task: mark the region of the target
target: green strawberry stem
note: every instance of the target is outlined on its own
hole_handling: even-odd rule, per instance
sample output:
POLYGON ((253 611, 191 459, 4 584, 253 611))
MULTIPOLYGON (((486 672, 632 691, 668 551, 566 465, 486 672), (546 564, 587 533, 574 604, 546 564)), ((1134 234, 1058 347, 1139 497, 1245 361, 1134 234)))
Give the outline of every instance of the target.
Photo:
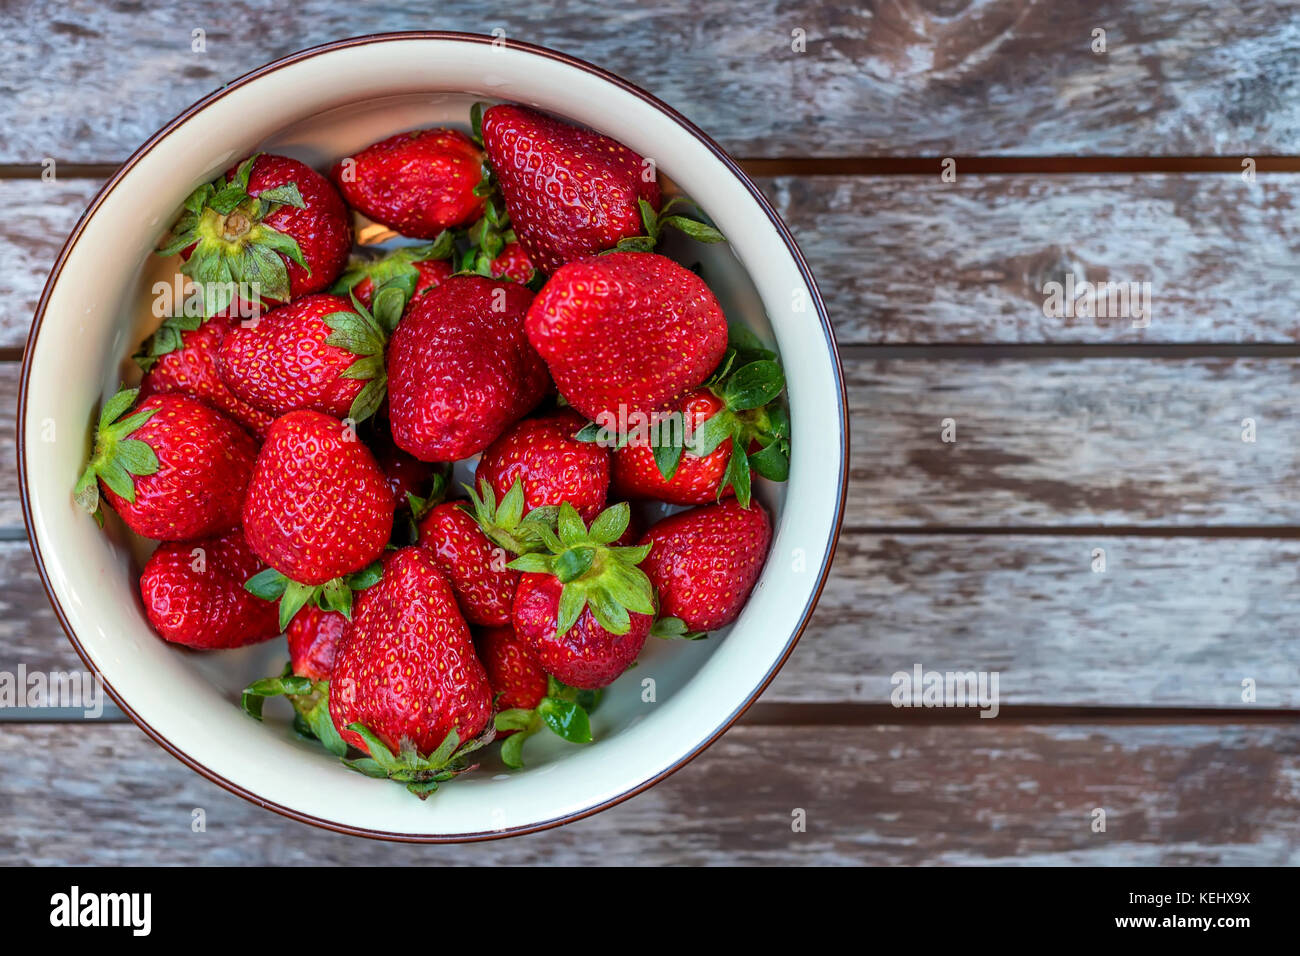
POLYGON ((527 739, 545 727, 566 741, 577 744, 589 743, 593 739, 590 726, 589 711, 594 708, 599 699, 600 692, 569 687, 553 677, 548 676, 548 693, 533 709, 516 708, 498 712, 494 719, 496 732, 517 731, 502 742, 501 756, 504 763, 515 770, 523 767, 522 748, 527 739))
POLYGON ((150 476, 159 470, 160 463, 154 449, 143 441, 128 437, 154 415, 156 408, 123 417, 134 405, 139 393, 139 388, 121 389, 103 405, 97 426, 94 447, 89 460, 73 489, 74 502, 102 523, 98 482, 102 480, 114 493, 129 502, 135 502, 135 488, 133 476, 150 476))
POLYGON ((468 761, 469 755, 492 741, 496 733, 494 723, 490 720, 480 735, 461 746, 459 736, 455 730, 450 731, 439 746, 427 756, 421 755, 409 740, 403 740, 396 754, 362 723, 349 724, 347 729, 359 735, 366 743, 370 756, 356 759, 344 759, 343 763, 351 769, 377 779, 388 779, 405 784, 408 790, 423 800, 436 791, 439 784, 476 767, 468 761))
POLYGON ((713 226, 699 219, 671 212, 678 205, 688 205, 700 209, 693 201, 684 196, 675 196, 664 203, 658 212, 646 199, 639 199, 638 204, 644 230, 642 235, 627 237, 619 241, 613 249, 605 251, 624 251, 653 252, 661 240, 665 226, 675 228, 696 241, 706 243, 716 243, 726 241, 724 235, 713 226))
POLYGON ((355 422, 361 422, 373 416, 382 404, 387 388, 387 376, 385 364, 385 351, 389 338, 400 320, 410 297, 406 283, 400 279, 393 279, 374 289, 369 310, 352 294, 353 311, 331 313, 322 319, 332 331, 325 343, 346 350, 358 357, 340 376, 363 381, 367 382, 354 399, 347 416, 355 422))
MULTIPOLYGON (((752 333, 741 327, 731 328, 729 344, 720 365, 705 385, 725 406, 694 428, 688 443, 684 427, 657 427, 650 432, 651 448, 657 468, 666 481, 673 479, 685 450, 702 459, 728 439, 732 439, 732 452, 716 493, 718 501, 729 486, 742 506, 748 508, 752 498, 752 472, 778 483, 788 479, 790 447, 790 422, 787 410, 776 401, 785 389, 785 378, 775 353, 763 347, 752 333), (751 453, 748 448, 756 442, 759 448, 751 453)), ((610 436, 597 423, 589 423, 574 436, 580 441, 607 441, 610 436)), ((630 439, 629 435, 617 435, 613 447, 622 448, 630 439)))
POLYGON ((262 720, 264 700, 269 697, 283 696, 289 701, 295 711, 294 728, 301 736, 318 740, 335 756, 344 757, 348 747, 337 732, 329 713, 329 681, 312 682, 309 678, 293 675, 292 665, 287 663, 279 676, 256 680, 245 688, 241 697, 241 706, 246 713, 258 721, 262 720))
POLYGON ((206 320, 202 316, 181 314, 165 319, 156 331, 142 343, 140 350, 132 357, 137 365, 147 374, 162 356, 178 350, 183 346, 183 332, 197 331, 206 320))
MULTIPOLYGON (((479 275, 489 278, 497 278, 491 266, 493 262, 502 253, 507 245, 516 241, 516 235, 511 227, 508 213, 497 204, 497 197, 493 194, 488 195, 483 216, 472 225, 466 233, 470 246, 460 257, 458 275, 479 275)), ((535 267, 525 284, 535 292, 539 291, 544 278, 535 267)))
POLYGON ((463 485, 470 498, 470 506, 466 509, 491 541, 513 554, 520 555, 541 550, 545 547, 544 532, 553 532, 558 516, 559 508, 552 506, 544 506, 533 509, 524 515, 525 498, 521 479, 517 479, 498 504, 493 489, 485 479, 480 481, 480 490, 477 494, 471 486, 463 485))
POLYGON ((704 639, 708 636, 706 631, 690 631, 681 619, 674 617, 662 617, 657 619, 651 629, 650 635, 663 639, 695 641, 704 639))
POLYGON ((193 279, 203 292, 204 318, 224 310, 235 298, 238 284, 255 288, 258 296, 280 302, 289 301, 290 281, 284 256, 310 272, 296 239, 265 224, 264 219, 283 204, 305 209, 305 203, 295 182, 264 190, 255 198, 247 193, 252 167, 260 153, 242 162, 229 179, 220 177, 195 189, 187 198, 170 233, 156 251, 163 256, 171 256, 193 245, 194 250, 179 271, 193 279))
POLYGON ((557 614, 556 637, 565 634, 588 607, 600 627, 614 634, 626 634, 631 628, 629 613, 654 614, 654 590, 649 578, 637 566, 648 554, 651 546, 621 547, 611 545, 625 532, 630 519, 630 509, 627 503, 619 503, 600 513, 588 528, 572 505, 566 502, 559 506, 556 531, 539 526, 544 551, 523 554, 506 566, 520 572, 551 574, 563 584, 557 614))
POLYGON ((406 496, 409 510, 408 521, 408 544, 419 543, 419 524, 432 509, 445 500, 449 488, 452 467, 450 463, 441 463, 436 465, 430 480, 429 491, 423 497, 407 491, 406 496))
POLYGON ((405 291, 407 300, 414 296, 419 278, 415 263, 451 258, 456 252, 456 233, 451 230, 444 230, 431 243, 400 247, 377 259, 354 259, 329 291, 334 294, 349 295, 358 283, 368 278, 376 289, 383 285, 394 283, 405 291))
POLYGON ((250 578, 244 585, 245 589, 263 600, 279 602, 279 627, 284 631, 300 609, 311 604, 324 611, 336 611, 351 620, 354 592, 367 588, 378 582, 382 575, 382 565, 377 561, 357 572, 339 577, 320 585, 309 585, 294 581, 272 568, 267 568, 250 578))

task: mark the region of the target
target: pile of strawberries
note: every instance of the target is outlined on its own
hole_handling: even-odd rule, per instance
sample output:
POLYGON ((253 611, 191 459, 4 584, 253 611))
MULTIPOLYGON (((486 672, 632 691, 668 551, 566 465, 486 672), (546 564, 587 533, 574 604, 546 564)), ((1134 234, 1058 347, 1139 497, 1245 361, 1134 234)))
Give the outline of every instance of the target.
POLYGON ((194 295, 147 340, 136 357, 144 379, 105 402, 75 500, 102 521, 105 502, 135 534, 161 542, 139 576, 145 614, 162 639, 199 650, 234 648, 287 635, 290 662, 281 675, 254 682, 244 693, 244 709, 259 719, 265 697, 285 695, 295 709, 295 726, 365 774, 397 780, 422 797, 471 765, 470 755, 496 736, 506 765, 520 767, 523 741, 544 727, 575 743, 591 741, 589 713, 603 688, 632 666, 649 636, 696 639, 735 620, 761 571, 772 537, 769 515, 751 494, 752 475, 785 480, 791 439, 777 357, 747 332, 729 329, 718 301, 698 273, 654 251, 666 227, 705 243, 723 240, 681 197, 663 200, 653 164, 606 137, 521 106, 497 105, 471 113, 471 136, 453 129, 420 129, 377 142, 322 174, 284 155, 256 154, 190 195, 158 254, 180 257, 194 295), (353 251, 353 211, 413 243, 363 257, 353 251), (640 531, 630 501, 688 506, 640 531), (451 498, 451 465, 478 456, 464 499, 451 498))

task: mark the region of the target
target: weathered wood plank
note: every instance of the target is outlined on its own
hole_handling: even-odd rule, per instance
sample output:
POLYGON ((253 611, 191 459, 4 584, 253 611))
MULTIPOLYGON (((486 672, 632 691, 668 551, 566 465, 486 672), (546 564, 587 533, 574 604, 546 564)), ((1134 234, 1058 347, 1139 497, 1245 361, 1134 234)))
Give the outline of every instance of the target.
MULTIPOLYGON (((784 669, 762 698, 765 703, 890 703, 891 675, 921 664, 924 670, 997 672, 1000 705, 1300 708, 1300 659, 1293 651, 1291 595, 1300 587, 1300 541, 1259 539, 870 535, 847 531, 841 539, 832 574, 813 620, 784 669), (1242 680, 1254 681, 1255 702, 1244 702, 1242 680), (1104 550, 1105 571, 1093 571, 1095 548, 1104 550)), ((15 671, 20 663, 33 673, 83 669, 53 616, 24 542, 0 543, 0 670, 15 671)))
POLYGON ((1293 277, 1300 254, 1300 231, 1294 211, 1300 176, 1275 173, 1249 184, 1233 175, 960 176, 952 183, 943 183, 937 173, 932 177, 782 177, 761 182, 791 228, 815 271, 840 343, 1081 343, 1294 342, 1300 335, 1300 298, 1293 277), (1068 272, 1077 283, 1149 283, 1149 315, 1140 318, 1134 304, 1120 316, 1045 315, 1046 283, 1065 283, 1068 272))
POLYGON ((683 111, 735 153, 744 155, 1239 154, 1300 153, 1300 98, 1295 94, 1300 31, 1294 9, 1265 0, 1159 2, 981 0, 956 6, 920 2, 812 3, 794 9, 776 0, 699 0, 646 4, 569 0, 492 15, 467 0, 446 0, 432 14, 426 2, 399 0, 368 9, 360 22, 353 6, 333 0, 305 0, 290 8, 266 0, 235 0, 216 10, 202 3, 43 4, 27 0, 7 5, 0 19, 8 43, 3 85, 9 106, 0 120, 0 162, 39 163, 44 156, 89 162, 121 160, 173 115, 213 89, 264 62, 315 44, 363 32, 418 29, 491 30, 574 53, 627 77, 683 111), (1106 53, 1092 53, 1093 30, 1106 29, 1106 53), (206 30, 206 50, 190 48, 194 29, 206 30), (799 30, 806 50, 794 52, 799 30))
POLYGON ((1157 527, 1212 525, 1300 525, 1300 437, 1292 406, 1300 378, 1300 360, 1211 358, 1149 361, 1122 357, 1081 360, 970 361, 859 361, 846 366, 852 437, 852 457, 847 523, 860 526, 949 526, 994 527, 1127 524, 1157 527), (1245 419, 1255 422, 1255 442, 1243 441, 1245 419), (955 442, 943 441, 947 420, 953 423, 955 442))
MULTIPOLYGON (((852 439, 851 479, 846 521, 850 527, 924 528, 1137 525, 1156 528, 1228 525, 1300 525, 1300 424, 1292 412, 1300 382, 1300 358, 1207 358, 1183 359, 1090 358, 1077 360, 859 360, 846 363, 852 439), (1255 421, 1256 442, 1242 441, 1244 419, 1255 421), (943 442, 943 420, 953 419, 956 442, 943 442)), ((0 468, 0 528, 21 523, 14 468, 0 468)), ((16 398, 18 367, 0 363, 0 408, 11 416, 16 398)), ((0 461, 13 462, 13 433, 0 433, 0 461)))
POLYGON ((740 726, 667 781, 620 806, 554 831, 490 843, 447 848, 390 845, 338 836, 288 821, 227 794, 177 763, 130 725, 0 725, 0 763, 7 768, 0 842, 0 862, 15 863, 238 865, 467 863, 490 864, 916 864, 920 863, 1283 864, 1300 862, 1300 727, 1288 726, 1025 727, 990 721, 969 727, 771 728, 740 726), (207 832, 191 832, 193 809, 205 810, 207 832), (1106 832, 1091 831, 1094 808, 1106 810, 1106 832), (792 832, 792 812, 806 811, 807 832, 792 832), (68 820, 94 839, 67 840, 68 820))
POLYGON ((1110 537, 926 536, 845 534, 841 537, 832 574, 810 626, 763 701, 850 701, 889 704, 892 674, 921 665, 926 671, 997 672, 1001 704, 1069 704, 1099 706, 1300 707, 1300 657, 1294 650, 1292 596, 1300 585, 1300 540, 1110 537), (1254 704, 1243 701, 1243 680, 1253 680, 1254 704))
MULTIPOLYGON (((1007 343, 1042 342, 1081 343, 1295 342, 1300 335, 1300 296, 1292 277, 1300 256, 1300 220, 1295 215, 1300 175, 1272 174, 1250 185, 1229 174, 1121 176, 960 176, 954 184, 927 177, 778 177, 759 180, 791 227, 816 272, 841 344, 1007 343), (1080 282, 1151 282, 1149 324, 1122 318, 1047 317, 1044 313, 1044 283, 1063 282, 1068 271, 1080 282)), ((47 183, 37 180, 0 180, 0 205, 20 212, 0 228, 0 348, 22 346, 43 284, 59 248, 99 184, 71 178, 47 183)))

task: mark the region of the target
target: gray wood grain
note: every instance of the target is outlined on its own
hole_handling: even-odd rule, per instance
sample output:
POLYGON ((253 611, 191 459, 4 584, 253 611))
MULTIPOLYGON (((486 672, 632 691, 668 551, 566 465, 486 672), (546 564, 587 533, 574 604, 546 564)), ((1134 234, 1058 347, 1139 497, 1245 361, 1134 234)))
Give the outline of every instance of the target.
POLYGON ((852 460, 846 520, 850 525, 904 527, 990 527, 1126 525, 1157 527, 1213 525, 1292 525, 1300 523, 1299 424, 1293 412, 1295 390, 1300 381, 1300 360, 1211 358, 1148 360, 1134 358, 1058 359, 977 362, 934 359, 857 361, 846 364, 852 439, 852 460), (1255 421, 1255 442, 1243 441, 1245 419, 1255 421), (956 441, 944 443, 943 421, 954 422, 956 441))
MULTIPOLYGON (((1125 525, 1164 527, 1300 525, 1300 421, 1292 412, 1300 379, 1300 358, 1217 358, 1171 359, 1111 358, 976 361, 937 358, 933 360, 854 360, 846 363, 852 452, 847 526, 897 529, 1125 525), (1243 419, 1255 420, 1256 442, 1243 442, 1243 419), (954 420, 956 442, 942 442, 944 419, 954 420)), ((0 528, 20 524, 15 468, 0 468, 0 528)), ((0 363, 0 410, 11 416, 16 398, 18 367, 0 363)), ((0 432, 0 462, 13 462, 14 435, 0 432)), ((83 423, 57 433, 77 434, 83 423)))
POLYGON ((962 176, 946 184, 938 176, 784 177, 761 181, 814 268, 840 343, 1182 343, 1295 342, 1300 335, 1300 298, 1293 275, 1300 258, 1300 231, 1293 212, 1300 176, 1270 173, 1249 183, 1231 174, 962 176), (1077 283, 1150 283, 1148 318, 1045 315, 1046 283, 1065 283, 1068 272, 1077 283))
MULTIPOLYGON (((1300 175, 1267 174, 1251 185, 1232 175, 959 176, 955 183, 942 183, 938 176, 826 177, 777 177, 758 180, 792 228, 819 280, 840 344, 1013 343, 1292 343, 1300 336, 1300 293, 1293 279, 1300 252, 1300 227, 1293 212, 1300 186, 1300 175), (1131 318, 1045 317, 1044 283, 1063 280, 1068 271, 1080 282, 1151 282, 1150 324, 1135 328, 1131 318)), ((0 348, 16 348, 24 342, 41 289, 61 245, 98 186, 94 180, 0 180, 0 205, 19 212, 0 226, 0 348)))
POLYGON ((1300 707, 1300 656, 1294 652, 1293 597, 1300 585, 1300 541, 1259 539, 947 535, 937 536, 880 536, 849 532, 841 537, 832 574, 810 625, 788 663, 764 695, 763 701, 850 701, 889 704, 892 674, 922 665, 925 670, 998 672, 1001 703, 1137 707, 1300 707), (1244 680, 1253 681, 1254 703, 1243 701, 1244 680))
POLYGON ((477 845, 426 847, 392 845, 335 835, 293 823, 227 794, 178 763, 129 725, 0 725, 0 763, 6 770, 0 862, 46 864, 294 865, 299 864, 773 864, 1066 863, 1089 864, 1294 864, 1300 861, 1300 728, 1287 726, 1015 726, 993 720, 972 727, 734 728, 700 758, 645 794, 594 817, 544 833, 477 845), (791 832, 792 810, 806 811, 807 832, 791 832), (191 832, 193 809, 205 810, 206 832, 191 832), (1093 809, 1106 810, 1106 832, 1093 833, 1093 809))
POLYGON ((847 155, 1096 154, 1139 155, 1300 153, 1300 29, 1294 4, 1255 0, 1220 3, 1207 0, 1077 0, 1038 4, 1015 0, 981 0, 953 5, 914 0, 845 4, 823 0, 794 8, 777 0, 674 0, 659 4, 570 0, 493 12, 466 0, 447 0, 434 8, 417 0, 394 0, 364 9, 336 0, 304 0, 291 6, 264 0, 234 0, 216 7, 193 0, 178 3, 54 4, 17 0, 0 12, 0 31, 8 40, 3 78, 5 108, 0 113, 0 162, 39 163, 44 156, 87 162, 119 161, 189 103, 254 67, 304 47, 359 33, 417 29, 494 30, 581 56, 640 84, 682 111, 734 152, 745 155, 847 155), (1092 53, 1093 30, 1106 29, 1106 53, 1092 53), (193 29, 206 30, 206 51, 191 51, 193 29), (795 30, 804 31, 805 52, 793 52, 795 30))
MULTIPOLYGON (((1292 596, 1300 586, 1300 541, 1260 539, 944 535, 940 536, 878 536, 849 531, 842 536, 831 576, 815 614, 793 655, 761 699, 766 703, 889 703, 894 672, 914 670, 997 672, 1001 704, 1112 707, 1300 708, 1300 658, 1294 653, 1292 596), (1095 548, 1104 550, 1105 572, 1093 572, 1095 548), (1243 701, 1243 679, 1253 681, 1254 702, 1243 701)), ((29 672, 82 671, 82 665, 53 616, 24 542, 0 542, 0 670, 14 673, 21 663, 29 672)))

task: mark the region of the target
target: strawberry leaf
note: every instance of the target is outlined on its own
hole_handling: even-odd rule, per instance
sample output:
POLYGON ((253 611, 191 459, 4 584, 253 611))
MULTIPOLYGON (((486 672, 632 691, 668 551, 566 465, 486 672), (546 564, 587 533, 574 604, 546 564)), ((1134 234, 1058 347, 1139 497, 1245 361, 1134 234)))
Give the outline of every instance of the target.
POLYGON ((749 462, 746 455, 733 448, 733 453, 729 459, 727 468, 719 487, 719 494, 729 486, 733 488, 738 503, 744 508, 749 508, 751 497, 751 486, 749 462))
POLYGON ((592 738, 588 714, 575 702, 552 697, 544 697, 538 706, 536 711, 547 727, 558 736, 571 743, 590 743, 592 738))
POLYGON ((774 439, 769 444, 758 451, 748 456, 750 468, 763 477, 773 481, 782 482, 788 480, 789 468, 789 454, 788 443, 780 439, 774 439))
POLYGON ((739 411, 754 409, 764 405, 776 398, 785 387, 785 381, 779 365, 774 360, 759 360, 743 366, 732 373, 722 388, 721 397, 731 409, 739 411))
POLYGON ((664 617, 655 622, 651 630, 651 635, 660 638, 670 640, 683 640, 694 641, 704 639, 708 636, 706 632, 689 630, 681 619, 674 617, 664 617))
POLYGON ((245 581, 244 588, 254 595, 264 600, 277 602, 284 593, 289 582, 286 576, 272 568, 267 568, 245 581))

